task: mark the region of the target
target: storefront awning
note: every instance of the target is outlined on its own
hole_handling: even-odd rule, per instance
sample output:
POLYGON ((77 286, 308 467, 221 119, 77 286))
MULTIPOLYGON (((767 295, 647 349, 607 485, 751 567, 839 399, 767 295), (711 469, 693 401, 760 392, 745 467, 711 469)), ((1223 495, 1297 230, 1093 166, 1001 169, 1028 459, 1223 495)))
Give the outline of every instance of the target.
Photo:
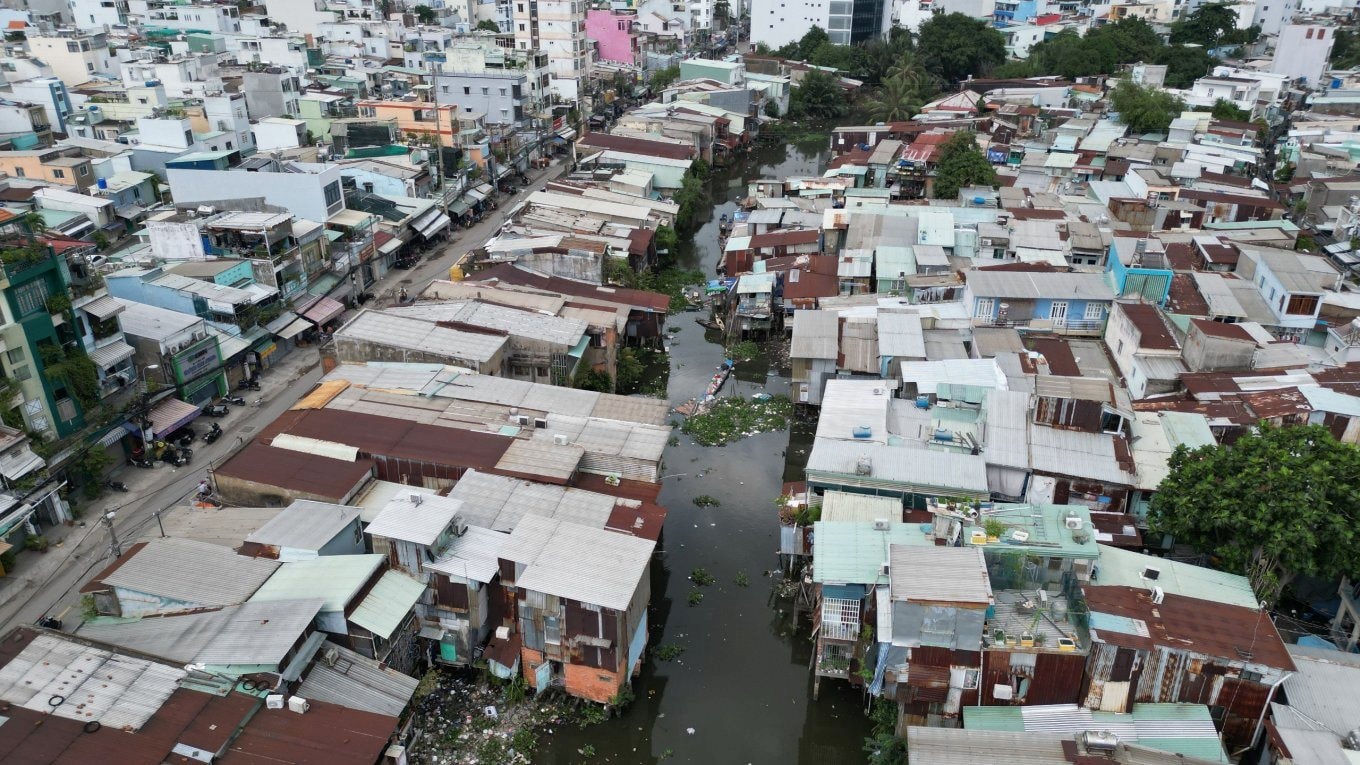
POLYGON ((402 247, 405 243, 401 237, 393 237, 383 244, 379 249, 379 253, 386 255, 394 253, 402 247))
POLYGON ((465 196, 473 203, 479 203, 486 200, 486 195, 476 189, 470 189, 465 192, 465 196))
POLYGON ((284 311, 281 315, 266 324, 265 328, 269 333, 277 334, 286 327, 298 320, 298 315, 292 311, 284 311))
POLYGON ((307 319, 301 318, 297 318, 291 323, 275 333, 278 338, 283 339, 291 339, 309 328, 311 324, 307 319))
POLYGON ((89 356, 92 363, 99 369, 108 369, 135 355, 135 349, 123 340, 118 340, 95 349, 89 356))
POLYGON ((322 325, 339 317, 345 310, 344 305, 337 301, 328 297, 322 296, 302 313, 302 318, 318 326, 322 325))
POLYGON ((575 128, 564 128, 557 131, 555 135, 556 137, 565 141, 570 141, 576 138, 577 134, 575 128))
POLYGON ((123 312, 126 308, 124 304, 112 297, 105 295, 79 306, 79 310, 83 311, 100 321, 104 321, 123 312))
POLYGON ((139 205, 134 204, 115 208, 115 215, 120 218, 131 220, 135 219, 145 213, 145 208, 139 205))
POLYGON ((470 209, 468 204, 460 200, 456 200, 449 205, 450 212, 460 216, 466 214, 470 209))
MULTIPOLYGON (((176 398, 167 398, 157 403, 150 412, 151 430, 154 436, 161 437, 172 432, 186 425, 197 417, 202 412, 198 407, 176 398)), ((136 427, 134 423, 128 424, 136 427)))
POLYGON ((429 239, 448 227, 451 222, 448 216, 437 208, 414 222, 413 226, 423 238, 429 239))
POLYGON ((127 435, 127 431, 122 427, 115 427, 103 435, 98 441, 101 446, 108 447, 118 442, 127 435))

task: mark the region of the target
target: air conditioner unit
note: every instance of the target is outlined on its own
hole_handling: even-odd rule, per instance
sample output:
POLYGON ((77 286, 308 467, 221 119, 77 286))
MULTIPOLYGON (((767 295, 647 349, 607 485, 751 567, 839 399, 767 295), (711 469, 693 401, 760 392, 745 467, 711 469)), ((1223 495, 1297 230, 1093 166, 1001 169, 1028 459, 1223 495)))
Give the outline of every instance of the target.
POLYGON ((555 434, 553 437, 553 441, 555 445, 564 446, 569 445, 570 441, 569 437, 564 434, 555 434))
POLYGON ((1152 605, 1159 605, 1163 603, 1165 595, 1164 590, 1159 586, 1154 586, 1152 589, 1152 605))
POLYGON ((300 714, 306 713, 309 709, 309 702, 303 697, 293 696, 288 699, 288 707, 290 711, 300 714))
POLYGON ((873 521, 873 528, 877 531, 885 531, 889 530, 889 520, 884 518, 878 518, 873 521))
POLYGON ((534 418, 534 425, 535 429, 545 429, 547 426, 547 422, 546 418, 534 418))
POLYGON ((322 659, 324 664, 329 667, 334 667, 339 659, 339 655, 338 648, 331 646, 327 646, 322 655, 322 659))
POLYGON ((408 496, 409 500, 413 505, 418 506, 422 504, 423 500, 423 494, 419 492, 411 491, 408 496))
POLYGON ((510 635, 510 628, 505 626, 496 628, 495 635, 498 640, 508 640, 510 635))
POLYGON ((266 697, 266 705, 268 709, 283 709, 285 700, 283 694, 268 694, 266 697))
POLYGON ((1013 541, 1017 543, 1023 543, 1027 542, 1030 536, 1029 532, 1021 530, 1013 530, 1011 534, 1013 541))
POLYGON ((525 415, 515 415, 513 421, 517 424, 523 426, 528 426, 531 422, 531 418, 525 415))
POLYGON ((455 514, 451 522, 450 526, 455 537, 461 537, 467 533, 468 526, 461 514, 455 514))
POLYGON ((1011 700, 1014 696, 1014 690, 1009 684, 995 684, 993 690, 993 698, 996 700, 1011 700))
POLYGON ((1072 530, 1078 530, 1084 527, 1084 520, 1078 516, 1072 515, 1065 517, 1064 522, 1067 529, 1072 530))

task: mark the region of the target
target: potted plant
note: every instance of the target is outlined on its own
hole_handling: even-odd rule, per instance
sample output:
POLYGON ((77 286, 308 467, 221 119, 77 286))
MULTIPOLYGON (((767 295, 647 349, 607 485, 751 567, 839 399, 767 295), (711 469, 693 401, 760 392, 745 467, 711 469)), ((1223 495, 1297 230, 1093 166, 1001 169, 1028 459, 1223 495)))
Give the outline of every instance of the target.
POLYGON ((50 542, 44 536, 38 535, 28 535, 25 539, 24 545, 25 549, 34 550, 43 553, 47 553, 50 542))
POLYGON ((989 518, 984 522, 983 527, 988 537, 989 542, 998 542, 1001 536, 1005 531, 1006 527, 1001 521, 993 518, 989 518))

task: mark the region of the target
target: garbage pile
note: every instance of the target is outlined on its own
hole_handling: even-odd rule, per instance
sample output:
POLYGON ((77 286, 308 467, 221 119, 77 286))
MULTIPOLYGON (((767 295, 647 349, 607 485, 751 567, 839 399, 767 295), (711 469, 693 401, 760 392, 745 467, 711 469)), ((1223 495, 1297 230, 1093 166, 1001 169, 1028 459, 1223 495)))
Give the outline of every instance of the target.
POLYGON ((559 693, 536 698, 521 682, 494 686, 478 679, 437 671, 426 677, 417 693, 415 729, 419 731, 408 751, 408 761, 413 765, 528 765, 537 746, 539 733, 550 733, 552 728, 572 722, 570 707, 559 693))

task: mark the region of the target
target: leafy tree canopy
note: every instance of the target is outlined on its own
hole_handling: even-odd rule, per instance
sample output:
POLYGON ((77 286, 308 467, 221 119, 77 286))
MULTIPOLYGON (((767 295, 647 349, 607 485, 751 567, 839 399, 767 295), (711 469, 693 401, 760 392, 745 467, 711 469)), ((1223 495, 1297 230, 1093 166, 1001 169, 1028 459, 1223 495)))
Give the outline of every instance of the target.
POLYGON ((1244 122, 1249 122, 1251 118, 1250 112, 1240 108, 1230 101, 1221 98, 1216 100, 1211 110, 1212 116, 1216 119, 1244 122))
POLYGON ((1334 68, 1349 68, 1360 66, 1360 32, 1344 29, 1338 29, 1335 34, 1334 42, 1330 57, 1330 62, 1334 68))
POLYGON ((679 79, 680 71, 678 66, 671 66, 655 71, 651 76, 649 83, 650 89, 654 92, 658 92, 668 87, 679 79))
POLYGON ((436 13, 431 7, 422 4, 414 7, 412 10, 420 24, 434 24, 436 20, 436 13))
POLYGON ((775 52, 781 57, 811 62, 813 55, 820 46, 830 43, 829 36, 821 27, 814 25, 803 36, 799 41, 787 43, 775 52))
POLYGON ((918 40, 917 53, 925 69, 947 83, 952 83, 987 72, 1006 60, 1005 41, 1001 33, 986 22, 960 13, 936 14, 921 25, 918 40))
POLYGON ((845 92, 834 75, 815 69, 805 72, 798 85, 791 93, 790 111, 793 115, 820 121, 833 119, 844 116, 849 110, 849 104, 845 92))
POLYGON ((1172 121, 1185 109, 1185 102, 1160 89, 1146 88, 1125 79, 1119 83, 1110 95, 1110 104, 1119 115, 1121 122, 1129 127, 1135 133, 1159 132, 1167 129, 1172 121))
POLYGON ((1180 20, 1171 25, 1170 43, 1175 44, 1193 44, 1213 48, 1223 43, 1237 42, 1236 35, 1237 13, 1230 5, 1221 3, 1208 3, 1200 6, 1180 20), (1225 36, 1233 39, 1224 40, 1225 36))
POLYGON ((1155 63, 1168 66, 1164 83, 1166 87, 1185 89, 1190 88, 1195 80, 1206 75, 1217 62, 1204 48, 1175 45, 1160 49, 1155 57, 1155 63))
POLYGON ((976 143, 976 134, 970 131, 960 131, 955 133, 941 146, 934 185, 934 197, 941 199, 955 199, 962 188, 975 185, 996 185, 996 172, 976 143))
POLYGON ((501 31, 497 23, 491 20, 485 19, 478 22, 475 29, 479 31, 487 31, 495 33, 499 33, 501 31))
POLYGON ((1176 539, 1212 555, 1221 568, 1250 576, 1259 598, 1274 603, 1283 587, 1299 575, 1329 578, 1360 573, 1360 449, 1338 442, 1324 426, 1310 425, 1281 428, 1266 426, 1229 444, 1189 450, 1179 446, 1169 461, 1170 472, 1153 498, 1148 519, 1153 531, 1172 534, 1176 539))

